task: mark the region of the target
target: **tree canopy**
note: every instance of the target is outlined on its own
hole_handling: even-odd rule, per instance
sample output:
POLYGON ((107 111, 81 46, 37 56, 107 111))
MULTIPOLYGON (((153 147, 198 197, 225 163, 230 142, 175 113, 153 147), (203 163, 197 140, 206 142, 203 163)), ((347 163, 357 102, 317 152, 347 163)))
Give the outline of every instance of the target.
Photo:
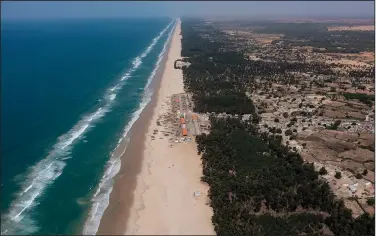
POLYGON ((210 133, 196 136, 198 153, 202 154, 204 181, 210 185, 209 197, 214 213, 212 219, 217 235, 326 235, 329 230, 336 235, 374 235, 374 217, 367 214, 355 219, 351 216, 351 211, 345 207, 343 201, 336 199, 328 184, 319 178, 319 173, 314 170, 313 164, 305 163, 299 154, 290 150, 281 144, 281 137, 278 133, 271 136, 258 130, 257 124, 260 120, 252 101, 247 95, 247 89, 253 86, 255 76, 267 77, 272 74, 282 74, 287 76, 286 72, 299 70, 304 71, 308 68, 312 71, 329 74, 333 72, 324 66, 304 63, 248 61, 242 53, 228 48, 225 36, 214 27, 198 20, 182 19, 182 56, 192 64, 183 70, 185 90, 193 95, 194 111, 235 114, 250 114, 248 121, 240 118, 217 118, 216 114, 210 117, 211 126, 210 133))

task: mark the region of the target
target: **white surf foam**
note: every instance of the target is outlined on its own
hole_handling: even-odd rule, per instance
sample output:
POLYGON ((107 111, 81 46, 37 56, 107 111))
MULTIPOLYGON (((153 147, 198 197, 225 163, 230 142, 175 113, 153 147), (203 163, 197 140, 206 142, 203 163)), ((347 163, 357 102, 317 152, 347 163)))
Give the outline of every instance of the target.
POLYGON ((138 57, 132 62, 134 63, 132 63, 134 68, 136 69, 141 65, 142 61, 140 57, 138 57))
MULTIPOLYGON (((106 101, 105 104, 94 112, 85 116, 70 130, 58 138, 57 142, 52 148, 48 155, 29 169, 22 179, 21 189, 12 203, 8 212, 1 216, 2 226, 2 233, 13 234, 31 234, 38 230, 37 226, 31 215, 26 213, 38 204, 37 200, 43 193, 47 187, 53 183, 55 179, 61 175, 66 164, 65 160, 70 159, 70 153, 75 143, 83 138, 84 134, 93 127, 94 123, 107 113, 116 97, 115 90, 121 88, 126 80, 130 78, 132 73, 142 64, 142 58, 147 56, 159 39, 172 23, 170 23, 161 33, 160 35, 154 38, 152 44, 147 48, 146 53, 144 52, 138 57, 133 60, 133 67, 121 77, 119 84, 108 90, 104 97, 106 101)), ((120 159, 115 159, 110 162, 111 173, 107 173, 112 181, 112 171, 117 173, 120 166, 120 159)), ((97 211, 101 210, 98 204, 97 211)), ((105 206, 109 205, 106 202, 105 206)))
POLYGON ((116 98, 116 94, 112 94, 109 96, 110 100, 114 100, 116 98))
MULTIPOLYGON (((120 158, 126 150, 126 146, 120 155, 115 156, 114 151, 111 155, 111 157, 106 166, 104 176, 103 176, 95 194, 93 196, 92 200, 93 204, 89 214, 89 216, 85 224, 83 233, 92 235, 96 233, 98 229, 102 216, 109 203, 109 197, 113 187, 113 179, 119 171, 121 165, 120 158)), ((167 46, 170 40, 175 24, 174 24, 170 31, 163 48, 158 57, 158 59, 152 72, 149 77, 146 85, 144 89, 144 92, 142 100, 137 110, 132 114, 131 119, 128 123, 124 129, 123 136, 119 140, 117 146, 118 147, 121 141, 125 138, 129 140, 127 137, 128 132, 139 117, 141 113, 150 101, 152 96, 152 91, 148 88, 151 82, 155 75, 167 46)), ((153 39, 152 43, 139 58, 143 58, 147 56, 161 37, 174 22, 171 22, 157 37, 153 39)))
POLYGON ((131 69, 127 72, 125 73, 123 77, 122 77, 120 81, 123 81, 129 78, 130 78, 130 74, 134 71, 133 68, 131 69))
POLYGON ((87 115, 82 119, 69 131, 65 134, 59 137, 57 142, 46 157, 28 169, 27 173, 22 177, 21 191, 11 204, 9 212, 2 217, 2 227, 10 234, 32 234, 37 228, 31 216, 24 214, 38 204, 36 200, 53 181, 61 175, 66 164, 65 160, 69 159, 70 152, 75 142, 79 140, 82 136, 90 127, 90 125, 101 117, 107 112, 107 108, 99 109, 94 113, 87 115), (30 225, 25 225, 26 221, 30 225))
POLYGON ((119 87, 117 85, 115 86, 114 87, 110 89, 110 91, 114 91, 119 87))

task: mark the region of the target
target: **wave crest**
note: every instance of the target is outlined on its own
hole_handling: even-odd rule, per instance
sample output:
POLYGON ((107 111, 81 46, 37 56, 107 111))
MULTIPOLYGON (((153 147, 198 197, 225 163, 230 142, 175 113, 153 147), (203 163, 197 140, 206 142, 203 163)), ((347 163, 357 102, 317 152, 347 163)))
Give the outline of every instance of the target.
MULTIPOLYGON (((119 171, 121 165, 120 158, 123 154, 127 147, 125 147, 122 152, 119 156, 115 156, 113 152, 110 159, 106 165, 105 172, 99 184, 96 192, 93 196, 92 200, 93 204, 91 209, 87 220, 84 227, 83 233, 92 235, 96 233, 98 229, 102 216, 109 203, 109 199, 113 186, 113 179, 119 171)), ((121 141, 126 138, 128 133, 133 125, 135 123, 146 106, 150 102, 153 92, 149 88, 149 86, 156 73, 167 47, 167 45, 170 40, 175 24, 174 24, 165 43, 152 72, 151 73, 144 88, 143 96, 138 108, 132 115, 130 120, 124 129, 123 135, 119 140, 117 145, 114 151, 119 147, 121 141)), ((153 48, 154 46, 162 36, 173 23, 172 21, 157 37, 153 39, 152 43, 145 51, 141 56, 141 58, 145 57, 153 48)))
MULTIPOLYGON (((15 198, 11 204, 8 212, 1 215, 2 229, 1 234, 32 234, 38 230, 37 225, 31 214, 31 210, 38 204, 37 200, 50 185, 61 175, 66 164, 65 160, 70 159, 71 150, 78 141, 82 139, 84 134, 93 127, 95 123, 109 111, 116 97, 115 91, 121 89, 126 80, 130 78, 132 73, 142 64, 142 59, 147 56, 159 39, 172 23, 172 21, 157 37, 153 39, 152 44, 138 57, 133 60, 133 67, 122 76, 118 84, 107 91, 104 97, 100 101, 104 100, 103 104, 94 112, 84 116, 81 120, 66 133, 60 136, 55 144, 52 148, 47 156, 34 165, 28 168, 22 179, 21 189, 17 194, 15 198)), ((109 166, 105 175, 112 179, 114 171, 117 173, 120 167, 120 159, 110 159, 109 166)), ((103 182, 98 189, 99 190, 103 187, 112 186, 112 183, 103 182)), ((96 211, 100 209, 101 205, 98 205, 96 211)), ((90 225, 90 220, 87 224, 90 225)), ((95 196, 99 194, 99 192, 95 196)))

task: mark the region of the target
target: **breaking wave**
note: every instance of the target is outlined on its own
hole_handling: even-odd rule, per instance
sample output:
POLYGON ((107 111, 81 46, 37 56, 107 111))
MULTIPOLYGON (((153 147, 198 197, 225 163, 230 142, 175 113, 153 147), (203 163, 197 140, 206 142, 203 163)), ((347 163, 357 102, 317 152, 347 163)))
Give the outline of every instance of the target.
MULTIPOLYGON (((131 119, 127 124, 125 128, 122 136, 119 140, 117 145, 114 151, 112 152, 111 157, 106 166, 104 174, 99 184, 96 192, 93 196, 92 200, 93 204, 88 218, 85 224, 83 233, 91 235, 96 234, 103 214, 109 203, 109 199, 113 186, 113 179, 120 169, 121 163, 120 158, 125 151, 127 147, 123 149, 121 155, 115 156, 114 152, 119 146, 122 140, 125 138, 129 139, 127 135, 134 123, 135 123, 146 106, 150 101, 153 93, 149 86, 155 75, 163 58, 163 56, 166 50, 172 34, 175 25, 175 23, 169 33, 168 37, 165 42, 162 50, 159 55, 156 63, 153 70, 148 78, 147 83, 144 88, 143 96, 141 101, 137 110, 133 112, 131 119)), ((145 51, 141 56, 141 58, 145 57, 153 48, 160 38, 165 32, 173 23, 172 21, 159 35, 158 37, 154 38, 152 43, 145 51)))
MULTIPOLYGON (((98 100, 103 103, 96 111, 87 115, 83 116, 81 120, 66 133, 60 136, 55 144, 49 152, 47 156, 34 165, 29 168, 24 175, 21 185, 21 189, 16 196, 11 205, 8 212, 1 216, 1 223, 2 229, 1 234, 32 234, 38 230, 37 224, 33 219, 31 210, 38 204, 38 199, 49 186, 61 175, 66 164, 65 160, 70 159, 71 150, 77 142, 83 139, 85 133, 93 127, 95 123, 109 111, 116 97, 116 91, 122 88, 131 75, 142 63, 142 59, 147 56, 162 36, 174 22, 171 22, 166 28, 162 30, 158 36, 154 38, 152 42, 143 53, 132 61, 132 68, 125 73, 120 79, 117 85, 109 89, 105 94, 103 99, 98 100)), ((120 167, 119 158, 111 159, 107 164, 106 172, 104 178, 107 176, 113 177, 113 173, 118 171, 120 167)), ((98 189, 94 196, 97 197, 101 190, 107 183, 102 179, 98 189)), ((93 209, 98 209, 94 212, 101 210, 102 202, 100 201, 96 206, 94 203, 93 209)), ((88 225, 92 222, 89 220, 88 225)), ((87 233, 93 232, 89 230, 87 233)))

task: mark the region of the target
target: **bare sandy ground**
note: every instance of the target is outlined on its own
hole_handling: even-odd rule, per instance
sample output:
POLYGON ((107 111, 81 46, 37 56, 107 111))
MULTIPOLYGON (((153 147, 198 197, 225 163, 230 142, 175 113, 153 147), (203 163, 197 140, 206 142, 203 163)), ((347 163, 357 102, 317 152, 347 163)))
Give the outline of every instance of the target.
POLYGON ((141 166, 141 170, 137 177, 133 200, 129 212, 129 216, 126 225, 126 234, 173 234, 177 235, 184 234, 215 234, 211 220, 212 212, 211 207, 207 204, 207 194, 208 186, 200 181, 202 174, 201 158, 197 154, 196 144, 194 142, 188 143, 180 143, 171 147, 168 138, 152 140, 153 130, 162 128, 155 123, 161 114, 167 113, 170 108, 164 102, 169 101, 172 94, 184 92, 183 85, 183 76, 181 70, 174 69, 173 65, 175 60, 181 58, 181 47, 180 20, 173 35, 171 45, 158 92, 156 104, 151 119, 149 123, 144 141, 143 160, 141 166), (204 194, 196 198, 193 196, 194 191, 200 191, 204 194))

